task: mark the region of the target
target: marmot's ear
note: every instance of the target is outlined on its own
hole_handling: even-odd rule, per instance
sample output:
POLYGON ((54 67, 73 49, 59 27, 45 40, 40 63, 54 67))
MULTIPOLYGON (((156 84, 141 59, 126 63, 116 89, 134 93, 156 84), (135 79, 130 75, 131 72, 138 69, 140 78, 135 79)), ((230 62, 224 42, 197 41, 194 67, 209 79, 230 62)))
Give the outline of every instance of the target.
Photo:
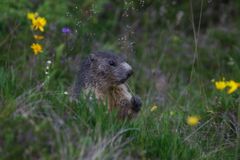
POLYGON ((91 60, 89 61, 94 61, 96 59, 96 55, 94 54, 90 54, 89 59, 91 60))

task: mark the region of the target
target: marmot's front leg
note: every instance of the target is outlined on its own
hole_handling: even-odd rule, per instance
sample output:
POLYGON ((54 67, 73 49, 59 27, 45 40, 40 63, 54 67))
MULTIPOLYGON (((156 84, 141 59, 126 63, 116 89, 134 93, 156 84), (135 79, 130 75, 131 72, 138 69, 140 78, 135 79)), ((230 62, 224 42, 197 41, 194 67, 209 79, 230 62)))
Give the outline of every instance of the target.
POLYGON ((140 97, 136 96, 133 96, 128 90, 126 86, 127 85, 120 85, 119 87, 121 88, 122 98, 121 102, 119 108, 120 106, 120 117, 124 118, 128 117, 126 118, 131 118, 135 117, 140 110, 142 105, 142 103, 140 97))
POLYGON ((132 96, 131 101, 132 106, 131 108, 135 113, 136 111, 136 113, 140 111, 142 104, 141 100, 139 96, 132 96))
POLYGON ((131 96, 133 97, 129 100, 130 99, 122 99, 117 107, 118 107, 119 111, 119 114, 118 114, 120 118, 132 118, 136 116, 140 110, 141 108, 142 103, 141 102, 140 98, 137 96, 131 96))
POLYGON ((133 96, 128 90, 126 86, 126 85, 123 84, 116 87, 112 90, 111 98, 113 101, 112 105, 109 107, 117 107, 119 111, 119 117, 124 118, 131 118, 135 116, 140 110, 142 103, 141 104, 141 99, 137 96, 133 96))

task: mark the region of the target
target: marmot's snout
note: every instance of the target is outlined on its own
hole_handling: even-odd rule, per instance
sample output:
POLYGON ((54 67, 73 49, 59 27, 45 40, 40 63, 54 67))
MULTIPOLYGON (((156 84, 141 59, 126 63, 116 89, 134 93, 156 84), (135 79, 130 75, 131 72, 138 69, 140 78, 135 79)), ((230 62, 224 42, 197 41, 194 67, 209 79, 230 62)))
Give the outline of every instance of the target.
POLYGON ((127 73, 127 78, 128 78, 133 74, 133 70, 129 70, 127 73))
POLYGON ((121 74, 121 76, 119 77, 121 77, 119 81, 120 83, 121 84, 125 82, 133 73, 133 69, 132 68, 128 63, 124 62, 123 61, 120 65, 121 70, 126 72, 123 72, 126 74, 121 74))

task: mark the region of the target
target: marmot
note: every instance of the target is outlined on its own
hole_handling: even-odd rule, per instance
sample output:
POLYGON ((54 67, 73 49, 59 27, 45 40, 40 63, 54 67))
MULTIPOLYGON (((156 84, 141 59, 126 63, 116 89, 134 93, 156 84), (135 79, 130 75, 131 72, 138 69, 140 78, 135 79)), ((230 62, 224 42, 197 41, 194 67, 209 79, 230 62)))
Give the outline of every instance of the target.
POLYGON ((118 110, 118 116, 121 118, 131 118, 135 116, 140 110, 141 106, 141 101, 138 96, 134 96, 129 92, 127 87, 125 83, 126 81, 133 73, 132 67, 121 57, 109 52, 96 52, 91 54, 85 59, 81 63, 79 72, 77 74, 73 90, 74 98, 77 98, 81 93, 86 94, 90 93, 94 93, 96 98, 99 100, 108 100, 108 110, 111 111, 116 106, 118 110))

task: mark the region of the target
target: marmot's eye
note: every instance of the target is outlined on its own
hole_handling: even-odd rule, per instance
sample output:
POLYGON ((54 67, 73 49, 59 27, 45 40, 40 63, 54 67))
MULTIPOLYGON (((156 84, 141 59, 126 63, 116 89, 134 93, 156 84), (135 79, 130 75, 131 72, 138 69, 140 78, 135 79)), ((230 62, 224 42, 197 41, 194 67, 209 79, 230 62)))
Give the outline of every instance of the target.
POLYGON ((116 66, 116 63, 112 60, 110 60, 109 63, 109 65, 114 66, 116 66))

